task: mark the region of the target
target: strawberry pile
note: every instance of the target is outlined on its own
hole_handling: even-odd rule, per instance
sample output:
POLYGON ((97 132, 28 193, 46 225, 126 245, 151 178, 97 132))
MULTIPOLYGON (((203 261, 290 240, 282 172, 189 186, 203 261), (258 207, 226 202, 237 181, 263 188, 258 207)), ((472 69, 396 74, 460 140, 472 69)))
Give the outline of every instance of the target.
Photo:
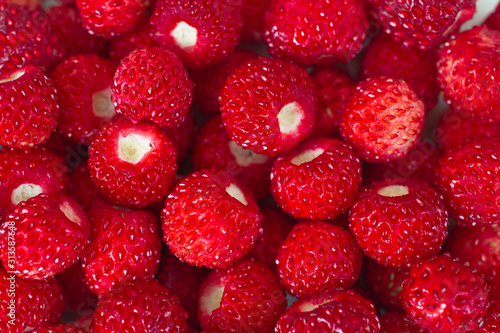
POLYGON ((500 5, 483 24, 461 32, 460 27, 476 13, 476 0, 100 0, 6 0, 0 1, 0 332, 77 333, 241 332, 318 333, 500 333, 500 5))

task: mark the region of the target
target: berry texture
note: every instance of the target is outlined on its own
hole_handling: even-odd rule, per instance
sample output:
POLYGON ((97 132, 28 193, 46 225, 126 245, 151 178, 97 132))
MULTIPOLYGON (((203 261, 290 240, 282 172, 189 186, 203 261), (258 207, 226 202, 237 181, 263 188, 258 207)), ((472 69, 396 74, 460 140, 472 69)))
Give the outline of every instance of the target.
POLYGON ((85 274, 83 270, 81 261, 78 261, 63 272, 56 275, 56 279, 63 288, 63 296, 66 307, 66 310, 73 311, 80 315, 88 314, 93 312, 97 306, 97 296, 90 291, 86 284, 85 274))
POLYGON ((242 16, 242 28, 240 38, 240 42, 245 43, 257 43, 262 41, 262 36, 264 32, 265 24, 265 16, 268 9, 270 5, 270 1, 264 0, 242 0, 241 14, 242 16))
POLYGON ((402 309, 402 301, 401 297, 402 285, 403 280, 409 275, 409 268, 403 267, 399 267, 395 268, 390 266, 385 266, 379 265, 374 261, 366 258, 364 267, 366 274, 366 278, 368 285, 373 293, 379 304, 383 306, 387 309, 402 309))
POLYGON ((197 130, 196 120, 192 112, 188 112, 184 120, 179 127, 168 129, 163 130, 174 145, 177 156, 177 164, 179 165, 187 156, 189 151, 192 147, 197 130))
POLYGON ((30 332, 35 333, 84 333, 84 331, 72 325, 60 324, 56 325, 47 326, 39 328, 38 328, 30 332))
POLYGON ((417 324, 402 311, 393 311, 387 313, 380 318, 381 328, 380 333, 399 333, 403 332, 408 333, 432 333, 432 331, 428 329, 419 327, 417 324))
POLYGON ((489 309, 487 314, 484 319, 484 324, 480 327, 476 329, 477 333, 500 333, 500 299, 491 300, 489 309))
POLYGON ((157 46, 151 35, 151 26, 148 19, 138 25, 135 29, 128 33, 111 40, 109 44, 109 58, 112 64, 117 67, 123 59, 129 55, 132 52, 138 49, 142 49, 157 46))
POLYGON ((88 163, 85 161, 80 164, 73 169, 70 175, 70 180, 68 189, 68 193, 86 212, 90 208, 93 203, 98 200, 104 199, 104 198, 99 190, 91 179, 90 172, 88 167, 88 163))

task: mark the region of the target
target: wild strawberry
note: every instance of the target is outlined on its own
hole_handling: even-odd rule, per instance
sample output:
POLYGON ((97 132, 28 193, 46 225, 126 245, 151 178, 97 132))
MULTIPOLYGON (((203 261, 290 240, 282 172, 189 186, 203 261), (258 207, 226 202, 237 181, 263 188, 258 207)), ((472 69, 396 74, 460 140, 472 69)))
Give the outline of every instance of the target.
POLYGON ((476 333, 500 333, 500 299, 495 299, 490 301, 490 306, 487 314, 484 318, 484 324, 480 327, 476 328, 476 333))
POLYGON ((497 6, 496 10, 488 17, 484 24, 486 26, 491 29, 495 30, 500 31, 500 2, 497 6))
POLYGON ((192 174, 181 180, 177 184, 167 197, 162 215, 163 238, 169 247, 171 252, 181 260, 193 265, 200 266, 225 268, 248 252, 261 232, 260 224, 262 217, 251 193, 236 178, 221 170, 204 170, 192 174))
POLYGON ((119 66, 120 62, 132 52, 136 50, 156 46, 156 44, 151 35, 151 26, 148 19, 141 22, 135 29, 128 33, 111 40, 109 46, 109 58, 112 64, 117 67, 119 66))
POLYGON ((80 315, 91 313, 94 311, 97 305, 97 296, 90 291, 86 284, 85 274, 82 268, 82 263, 78 261, 63 272, 56 275, 56 280, 60 283, 63 288, 63 295, 65 304, 67 310, 73 311, 80 315))
POLYGON ((365 255, 375 260, 381 265, 397 267, 403 265, 409 265, 439 252, 448 234, 447 230, 448 216, 443 200, 442 195, 438 193, 427 184, 412 180, 389 179, 362 188, 358 200, 351 209, 349 217, 349 227, 365 255))
POLYGON ((182 60, 186 67, 192 69, 206 67, 216 63, 233 51, 237 46, 242 25, 242 20, 240 10, 242 2, 229 0, 188 0, 180 2, 176 0, 159 0, 150 20, 153 28, 153 37, 158 44, 175 52, 182 60))
POLYGON ((296 146, 310 134, 313 128, 317 105, 314 93, 314 85, 306 71, 291 63, 276 59, 261 58, 249 62, 235 70, 228 79, 225 86, 221 91, 221 110, 223 123, 231 137, 237 144, 256 153, 272 156, 280 152, 288 151, 296 146))
POLYGON ((197 131, 196 122, 193 113, 188 112, 184 120, 178 127, 169 129, 165 129, 163 130, 174 145, 177 156, 177 164, 179 165, 185 159, 188 154, 188 152, 192 145, 197 131))
POLYGON ((134 121, 145 119, 152 121, 162 128, 176 128, 183 122, 191 106, 192 100, 192 83, 181 61, 173 52, 157 47, 151 47, 134 51, 124 59, 116 70, 113 88, 113 99, 117 112, 134 121))
POLYGON ((50 75, 56 89, 61 108, 61 114, 57 129, 67 137, 79 143, 90 144, 104 125, 116 115, 111 98, 111 87, 113 80, 114 70, 110 62, 95 55, 79 55, 65 60, 58 65, 50 75))
POLYGON ((243 0, 241 8, 242 22, 242 28, 240 38, 240 42, 245 43, 257 43, 261 41, 265 26, 265 15, 270 5, 270 1, 264 0, 243 0))
POLYGON ((368 24, 363 2, 359 0, 350 1, 344 0, 321 0, 313 2, 305 0, 291 1, 279 0, 272 2, 266 14, 264 39, 271 55, 281 58, 291 60, 305 67, 313 65, 318 66, 329 66, 338 62, 346 62, 352 59, 362 49, 368 24))
POLYGON ((0 74, 0 145, 12 147, 30 148, 46 141, 56 126, 60 111, 58 102, 56 98, 56 91, 51 80, 45 76, 40 69, 32 66, 28 66, 23 68, 0 74))
POLYGON ((480 275, 470 268, 460 263, 455 259, 451 259, 449 255, 439 255, 423 261, 411 268, 410 274, 403 283, 402 295, 403 305, 408 315, 421 327, 430 329, 434 332, 455 332, 460 333, 476 329, 481 323, 487 312, 489 287, 483 280, 480 275))
POLYGON ((406 156, 410 150, 416 146, 423 129, 425 109, 422 101, 418 98, 413 90, 403 80, 395 80, 385 77, 369 78, 359 83, 346 104, 342 115, 340 129, 343 136, 348 142, 352 144, 357 155, 368 162, 388 162, 406 156))
POLYGON ((88 213, 92 226, 90 237, 90 243, 82 260, 82 265, 87 283, 91 291, 98 295, 102 296, 115 286, 128 281, 153 278, 159 265, 161 245, 157 222, 153 214, 147 211, 137 211, 107 204, 103 202, 98 201, 93 204, 88 213))
POLYGON ((456 220, 457 224, 466 227, 494 224, 500 223, 500 202, 498 198, 500 191, 500 180, 497 176, 500 172, 500 139, 479 138, 470 142, 452 148, 440 159, 438 168, 436 170, 436 188, 443 194, 446 206, 451 217, 456 220))
POLYGON ((30 332, 35 333, 84 333, 84 331, 72 325, 62 324, 57 324, 59 325, 54 325, 42 327, 36 329, 30 332))
POLYGON ((280 333, 302 333, 325 332, 366 333, 378 333, 380 328, 380 323, 375 311, 374 305, 369 301, 352 291, 340 291, 338 292, 326 293, 315 295, 308 299, 298 301, 292 304, 287 310, 286 314, 281 317, 277 325, 275 332, 280 333))
POLYGON ((139 208, 148 206, 163 199, 174 182, 177 168, 176 161, 176 155, 173 145, 164 133, 152 123, 144 122, 133 123, 127 119, 119 118, 104 127, 92 144, 89 150, 89 159, 88 163, 92 180, 106 197, 115 203, 121 205, 139 208))
POLYGON ((245 186, 252 191, 256 201, 260 201, 270 194, 270 179, 269 181, 272 160, 267 156, 254 153, 250 150, 245 149, 241 147, 232 140, 222 124, 220 116, 216 116, 203 125, 194 141, 193 153, 192 156, 194 170, 210 169, 212 168, 225 170, 229 173, 240 179, 245 186))
POLYGON ((402 311, 392 311, 385 314, 380 318, 381 328, 380 333, 432 333, 431 329, 422 328, 415 323, 411 318, 402 311))
POLYGON ((68 192, 69 196, 71 196, 86 212, 91 207, 92 203, 100 199, 104 199, 101 193, 91 179, 89 169, 86 161, 80 164, 74 168, 71 172, 70 177, 70 182, 68 192))
POLYGON ((367 259, 364 266, 366 274, 366 279, 368 284, 376 299, 381 305, 387 309, 401 309, 402 307, 401 293, 403 280, 409 275, 409 268, 403 267, 401 266, 396 268, 388 266, 383 266, 370 259, 367 259))
POLYGON ((239 332, 274 332, 274 328, 281 315, 286 311, 286 300, 285 293, 275 273, 262 262, 251 259, 243 259, 226 269, 216 269, 210 273, 200 289, 199 308, 199 316, 202 329, 210 331, 239 332))

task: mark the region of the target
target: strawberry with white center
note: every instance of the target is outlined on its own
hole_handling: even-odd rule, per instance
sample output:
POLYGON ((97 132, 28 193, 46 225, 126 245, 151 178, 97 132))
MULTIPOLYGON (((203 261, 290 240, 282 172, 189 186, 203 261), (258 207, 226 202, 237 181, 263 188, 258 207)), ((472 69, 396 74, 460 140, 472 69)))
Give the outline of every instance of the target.
POLYGON ((231 138, 239 145, 256 153, 273 156, 278 153, 288 151, 296 146, 310 134, 313 128, 316 114, 317 103, 314 90, 314 84, 305 70, 289 62, 276 59, 259 58, 239 67, 228 79, 225 86, 221 92, 221 107, 222 121, 231 138))
POLYGON ((177 169, 176 160, 176 153, 173 145, 164 133, 154 124, 146 122, 133 123, 127 119, 119 118, 103 128, 99 135, 93 142, 89 150, 89 167, 92 179, 104 195, 111 201, 120 205, 139 208, 146 207, 162 200, 172 186, 175 179, 177 169))

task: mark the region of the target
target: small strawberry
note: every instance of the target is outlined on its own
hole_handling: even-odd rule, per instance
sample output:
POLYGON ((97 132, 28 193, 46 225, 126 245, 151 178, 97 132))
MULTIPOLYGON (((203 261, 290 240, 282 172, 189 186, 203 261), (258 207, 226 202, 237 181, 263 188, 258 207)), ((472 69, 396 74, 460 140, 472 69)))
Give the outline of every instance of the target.
POLYGON ((30 332, 34 333, 84 333, 84 331, 72 325, 60 324, 56 325, 55 325, 40 327, 30 332))
POLYGON ((63 272, 56 275, 56 279, 63 288, 63 295, 65 304, 67 310, 73 311, 80 315, 91 313, 94 311, 97 305, 97 296, 90 291, 86 284, 85 274, 82 268, 81 262, 79 261, 68 268, 63 272))
POLYGON ((180 165, 184 160, 188 154, 188 152, 193 144, 194 139, 197 132, 196 121, 194 116, 192 112, 188 112, 184 120, 178 127, 169 129, 165 129, 163 130, 174 145, 177 156, 177 164, 180 165))
POLYGON ((385 314, 380 318, 381 328, 380 333, 434 333, 430 329, 422 328, 415 323, 411 318, 402 311, 393 311, 385 314))
POLYGON ((78 165, 71 171, 70 178, 70 182, 68 190, 68 194, 86 211, 91 207, 92 203, 96 201, 104 198, 101 193, 98 189, 93 181, 91 180, 90 173, 87 162, 85 161, 78 165))
POLYGON ((484 24, 486 26, 491 29, 495 30, 500 31, 500 2, 497 6, 496 10, 488 17, 484 24))
POLYGON ((500 299, 495 299, 490 301, 490 306, 488 312, 484 318, 484 324, 480 327, 476 328, 475 333, 500 333, 500 299))
POLYGON ((262 41, 262 36, 264 32, 265 24, 265 15, 270 5, 270 1, 266 0, 242 0, 241 12, 242 18, 242 28, 240 38, 240 43, 257 43, 262 41))
POLYGON ((113 39, 110 41, 109 50, 109 58, 112 64, 117 68, 120 62, 132 52, 138 49, 141 49, 156 46, 156 43, 153 39, 151 35, 151 27, 149 20, 145 20, 138 25, 135 29, 128 33, 113 39))
POLYGON ((364 266, 366 274, 366 278, 368 285, 379 303, 387 309, 402 309, 402 301, 401 297, 402 285, 403 280, 409 275, 409 268, 403 267, 401 266, 396 268, 388 266, 388 267, 380 265, 371 259, 367 259, 364 266))

